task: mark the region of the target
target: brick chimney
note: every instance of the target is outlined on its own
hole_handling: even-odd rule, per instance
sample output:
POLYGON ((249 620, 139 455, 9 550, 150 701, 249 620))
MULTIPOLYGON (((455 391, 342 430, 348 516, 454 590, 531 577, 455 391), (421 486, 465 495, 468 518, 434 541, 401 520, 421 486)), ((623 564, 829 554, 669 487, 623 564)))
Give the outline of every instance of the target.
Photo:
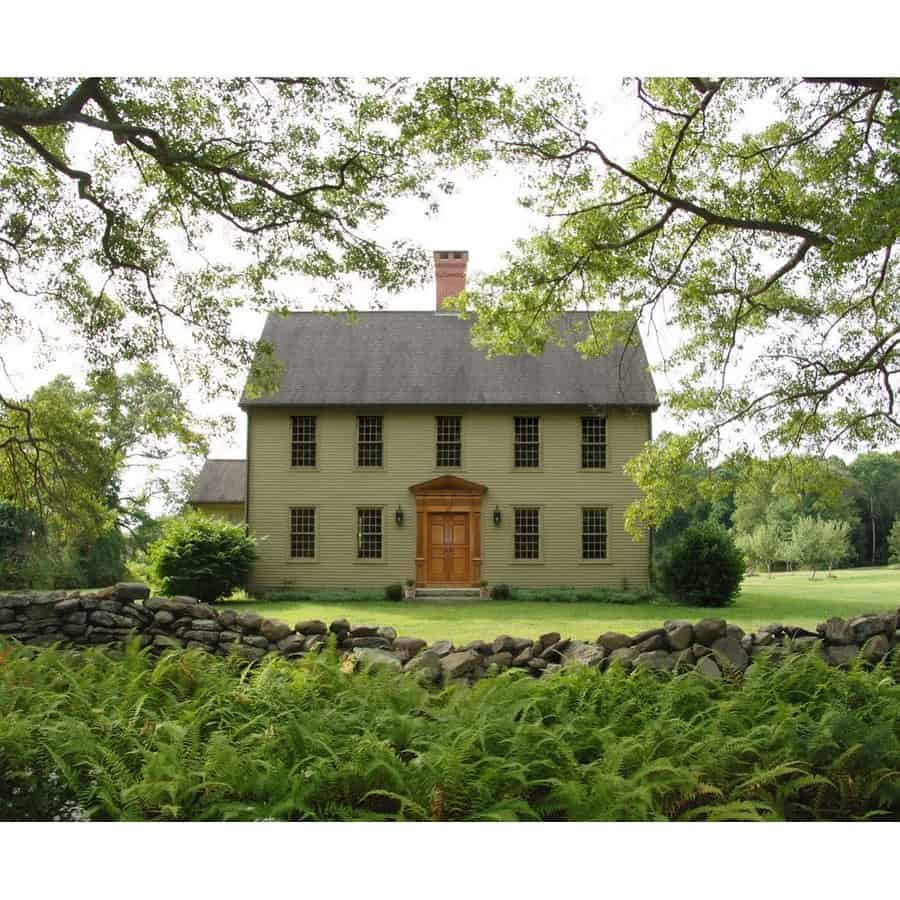
POLYGON ((440 312, 445 299, 455 297, 465 289, 468 251, 435 251, 434 255, 436 286, 436 311, 440 312))

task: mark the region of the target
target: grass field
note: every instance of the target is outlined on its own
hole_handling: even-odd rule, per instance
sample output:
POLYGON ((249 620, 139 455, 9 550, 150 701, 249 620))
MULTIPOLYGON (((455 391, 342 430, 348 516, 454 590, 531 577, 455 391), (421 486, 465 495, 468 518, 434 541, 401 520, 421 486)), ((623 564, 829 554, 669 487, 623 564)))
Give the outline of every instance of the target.
POLYGON ((292 624, 303 619, 317 618, 327 621, 344 616, 354 624, 392 625, 402 634, 430 640, 447 639, 459 643, 479 638, 488 640, 501 633, 527 637, 553 630, 570 637, 594 640, 600 633, 611 630, 634 633, 659 625, 667 618, 698 619, 708 615, 720 615, 748 630, 772 622, 810 627, 832 616, 846 616, 867 612, 900 608, 900 569, 890 568, 841 570, 829 579, 820 574, 812 582, 806 572, 749 577, 734 606, 719 610, 661 604, 626 606, 595 603, 562 603, 507 601, 488 601, 455 605, 433 603, 383 602, 276 603, 252 602, 245 607, 292 624))

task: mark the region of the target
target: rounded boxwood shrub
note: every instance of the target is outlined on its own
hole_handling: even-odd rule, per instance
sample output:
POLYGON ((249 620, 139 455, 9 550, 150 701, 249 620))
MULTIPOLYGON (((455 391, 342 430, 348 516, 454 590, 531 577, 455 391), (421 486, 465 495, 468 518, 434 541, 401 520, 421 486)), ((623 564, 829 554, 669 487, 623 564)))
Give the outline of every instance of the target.
POLYGON ((397 602, 403 600, 403 586, 399 583, 393 583, 385 586, 384 595, 386 600, 397 602))
POLYGON ((659 568, 660 589, 672 599, 683 604, 714 607, 730 605, 739 592, 745 569, 744 557, 729 532, 720 526, 710 523, 699 523, 688 527, 673 543, 668 554, 659 568))
POLYGON ((190 512, 166 522, 161 538, 149 547, 148 555, 154 577, 165 594, 194 596, 204 602, 210 602, 230 594, 234 588, 242 586, 256 558, 256 540, 246 533, 245 526, 195 512, 190 512))
POLYGON ((507 600, 511 599, 512 593, 510 585, 503 583, 493 585, 490 594, 491 598, 497 600, 507 600))

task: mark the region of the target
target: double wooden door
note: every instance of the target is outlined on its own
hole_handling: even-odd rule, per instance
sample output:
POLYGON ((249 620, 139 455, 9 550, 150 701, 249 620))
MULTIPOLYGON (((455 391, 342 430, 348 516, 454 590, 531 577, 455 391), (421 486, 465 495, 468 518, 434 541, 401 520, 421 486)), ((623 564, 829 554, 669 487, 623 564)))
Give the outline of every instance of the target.
POLYGON ((428 552, 427 557, 427 582, 433 585, 470 585, 472 581, 470 518, 469 512, 437 512, 427 511, 428 552))

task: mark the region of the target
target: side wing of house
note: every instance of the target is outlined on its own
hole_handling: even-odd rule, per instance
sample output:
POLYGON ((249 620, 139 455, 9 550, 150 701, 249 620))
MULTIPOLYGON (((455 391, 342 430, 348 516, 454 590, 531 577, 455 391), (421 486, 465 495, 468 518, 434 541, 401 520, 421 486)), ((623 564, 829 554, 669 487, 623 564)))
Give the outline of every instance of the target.
POLYGON ((193 487, 189 503, 192 508, 204 513, 237 523, 246 521, 245 498, 247 470, 245 460, 207 459, 193 487))

